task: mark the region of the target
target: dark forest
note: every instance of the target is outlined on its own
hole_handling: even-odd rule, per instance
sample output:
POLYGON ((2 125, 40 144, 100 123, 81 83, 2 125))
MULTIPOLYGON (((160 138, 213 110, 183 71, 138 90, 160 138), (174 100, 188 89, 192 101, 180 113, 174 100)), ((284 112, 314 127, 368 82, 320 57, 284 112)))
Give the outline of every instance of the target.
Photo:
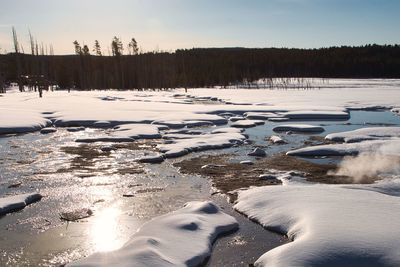
POLYGON ((160 88, 228 86, 246 83, 265 78, 290 77, 343 78, 400 78, 400 45, 367 45, 356 47, 336 47, 313 49, 266 48, 261 49, 249 48, 198 48, 168 52, 153 52, 130 55, 116 54, 112 56, 94 55, 79 53, 75 55, 41 55, 18 53, 11 53, 4 55, 0 55, 0 64, 1 82, 24 82, 21 77, 42 77, 52 85, 56 85, 61 88, 73 88, 82 90, 101 89, 151 89, 160 88))

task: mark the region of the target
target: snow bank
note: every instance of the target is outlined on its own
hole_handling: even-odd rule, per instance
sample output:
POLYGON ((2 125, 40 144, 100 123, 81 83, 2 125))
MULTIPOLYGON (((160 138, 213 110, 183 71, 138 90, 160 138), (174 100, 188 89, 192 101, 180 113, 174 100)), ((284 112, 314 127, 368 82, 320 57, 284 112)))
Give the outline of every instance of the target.
POLYGON ((358 143, 349 143, 337 144, 321 145, 313 146, 292 150, 287 152, 286 155, 297 156, 336 156, 357 155, 361 153, 373 153, 376 151, 384 151, 388 155, 396 156, 400 155, 400 151, 395 149, 396 150, 383 150, 382 147, 395 147, 395 148, 400 146, 400 139, 391 139, 387 140, 380 140, 366 141, 358 143))
POLYGON ((366 190, 360 190, 360 188, 347 186, 313 185, 304 185, 298 186, 292 185, 290 186, 271 186, 261 187, 239 192, 238 201, 234 208, 269 229, 287 234, 294 241, 268 251, 256 261, 255 266, 376 266, 400 266, 400 255, 399 251, 400 243, 400 212, 400 198, 376 192, 370 187, 366 190))
POLYGON ((269 141, 274 144, 284 144, 287 142, 280 137, 281 136, 272 135, 271 137, 270 135, 269 141))
POLYGON ((281 118, 282 116, 276 114, 271 112, 246 112, 245 115, 247 119, 254 120, 267 120, 271 118, 281 118))
POLYGON ((111 134, 112 136, 119 137, 124 137, 136 139, 154 139, 161 138, 161 134, 159 132, 159 127, 155 125, 147 124, 122 124, 124 125, 117 126, 113 132, 111 134))
POLYGON ((102 253, 96 253, 79 261, 69 264, 68 266, 154 266, 160 267, 165 266, 198 266, 204 262, 211 254, 212 244, 218 235, 237 229, 238 225, 234 218, 222 212, 216 205, 211 202, 189 202, 182 209, 156 218, 144 224, 130 239, 123 247, 115 251, 102 253))
POLYGON ((237 121, 232 123, 231 126, 231 127, 244 128, 248 128, 255 127, 255 126, 264 124, 265 122, 261 120, 239 120, 237 121))
POLYGON ((51 125, 51 121, 41 116, 38 112, 34 112, 27 110, 5 109, 0 108, 0 135, 4 134, 23 133, 37 131, 43 128, 51 125))
POLYGON ((354 142, 358 142, 366 140, 387 139, 387 138, 400 137, 400 127, 371 127, 367 128, 363 128, 351 131, 335 133, 328 134, 325 139, 338 142, 344 142, 349 143, 354 142))
POLYGON ((35 202, 39 201, 42 197, 43 196, 37 193, 30 193, 28 194, 24 194, 11 196, 0 198, 0 216, 2 216, 8 213, 22 209, 28 205, 35 202))
POLYGON ((303 132, 323 132, 324 130, 324 128, 320 126, 311 125, 307 124, 288 124, 284 125, 280 125, 273 128, 273 131, 279 132, 280 131, 284 131, 303 132))
POLYGON ((170 142, 166 144, 162 144, 157 146, 160 151, 164 153, 167 158, 171 158, 178 157, 182 156, 194 151, 199 151, 215 149, 219 149, 231 147, 236 144, 241 144, 246 138, 243 134, 237 133, 214 133, 212 134, 193 135, 187 136, 186 134, 184 139, 179 139, 169 140, 170 142))
POLYGON ((233 122, 235 122, 241 120, 245 120, 246 118, 242 116, 233 116, 235 117, 230 117, 229 120, 233 122))
POLYGON ((243 129, 233 128, 221 128, 211 131, 212 134, 225 133, 240 133, 244 131, 243 129))
POLYGON ((164 159, 163 155, 157 154, 155 155, 145 156, 138 159, 137 160, 138 162, 145 163, 160 163, 164 161, 164 159))
POLYGON ((41 134, 47 134, 57 132, 57 129, 53 127, 45 127, 47 128, 42 128, 40 131, 41 134))
POLYGON ((265 157, 267 155, 265 151, 263 149, 259 148, 255 148, 254 150, 249 153, 248 152, 248 156, 263 157, 265 157))

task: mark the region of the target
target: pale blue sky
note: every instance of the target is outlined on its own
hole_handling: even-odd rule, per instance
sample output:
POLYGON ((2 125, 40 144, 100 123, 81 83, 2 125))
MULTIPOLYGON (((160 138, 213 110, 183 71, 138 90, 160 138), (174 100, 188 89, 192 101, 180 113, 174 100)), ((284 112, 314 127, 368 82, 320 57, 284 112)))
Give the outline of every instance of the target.
POLYGON ((21 43, 28 52, 28 27, 38 40, 46 44, 52 43, 56 54, 66 54, 73 53, 72 43, 75 39, 92 47, 94 40, 97 38, 105 51, 114 35, 121 37, 125 45, 131 37, 135 37, 145 51, 157 48, 164 50, 174 50, 178 48, 207 47, 292 47, 309 48, 339 45, 358 45, 370 43, 387 44, 400 43, 400 1, 394 0, 233 0, 84 0, 0 0, 0 46, 2 50, 12 51, 11 25, 16 27, 21 43))

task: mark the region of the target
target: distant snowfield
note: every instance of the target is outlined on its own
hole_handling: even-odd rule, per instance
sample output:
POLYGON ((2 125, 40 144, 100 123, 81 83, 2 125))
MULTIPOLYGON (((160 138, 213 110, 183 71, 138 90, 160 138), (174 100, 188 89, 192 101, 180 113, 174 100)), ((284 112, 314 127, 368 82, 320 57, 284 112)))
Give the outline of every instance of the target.
MULTIPOLYGON (((115 142, 131 142, 144 138, 162 138, 162 143, 157 146, 161 154, 140 159, 144 162, 161 162, 166 158, 177 157, 193 152, 210 149, 230 147, 241 143, 247 138, 240 128, 250 127, 269 120, 282 120, 281 130, 287 131, 311 129, 320 131, 325 129, 312 124, 312 120, 347 120, 350 109, 366 109, 371 110, 385 108, 397 113, 400 108, 400 80, 331 80, 318 86, 322 89, 301 90, 237 89, 189 89, 187 95, 181 90, 136 92, 138 91, 45 92, 41 100, 36 93, 9 93, 0 98, 0 135, 36 131, 52 125, 58 127, 92 127, 109 129, 103 136, 78 140, 82 142, 110 141, 115 142), (209 127, 226 124, 230 117, 240 117, 234 128, 228 127, 201 133, 191 132, 188 128, 199 126, 209 127), (309 125, 300 125, 291 122, 299 118, 311 121, 309 125), (167 128, 179 130, 167 133, 161 132, 167 128)), ((400 195, 399 176, 394 176, 393 181, 385 181, 372 185, 345 186, 337 185, 314 185, 288 182, 283 186, 260 187, 241 191, 235 208, 266 227, 289 235, 294 241, 267 252, 256 262, 256 266, 364 266, 369 265, 400 266, 400 212, 400 195)), ((186 208, 150 221, 124 246, 118 251, 93 255, 71 265, 128 265, 132 263, 139 265, 146 261, 148 266, 198 266, 210 253, 212 243, 216 235, 237 228, 235 220, 218 210, 212 203, 190 203, 186 208), (143 250, 135 249, 138 244, 143 250)), ((376 156, 400 156, 400 139, 398 127, 375 128, 330 134, 325 139, 341 143, 309 147, 288 151, 289 155, 313 156, 350 155, 379 152, 376 156)))
POLYGON ((157 123, 173 126, 177 128, 185 126, 191 121, 206 121, 215 124, 223 124, 227 122, 226 118, 216 115, 226 112, 238 113, 251 112, 275 112, 276 117, 322 119, 338 116, 347 117, 343 112, 347 109, 373 108, 382 107, 391 108, 395 111, 399 108, 400 90, 400 80, 359 80, 349 81, 333 80, 330 88, 306 90, 274 90, 264 89, 260 90, 236 89, 189 89, 188 96, 176 93, 183 90, 175 90, 171 92, 103 91, 81 92, 46 92, 41 100, 36 93, 9 93, 0 98, 0 134, 35 131, 49 124, 48 118, 53 120, 56 126, 96 126, 97 121, 107 121, 111 127, 123 123, 157 123), (200 101, 213 99, 214 105, 203 105, 200 101), (332 86, 339 83, 338 88, 332 86))

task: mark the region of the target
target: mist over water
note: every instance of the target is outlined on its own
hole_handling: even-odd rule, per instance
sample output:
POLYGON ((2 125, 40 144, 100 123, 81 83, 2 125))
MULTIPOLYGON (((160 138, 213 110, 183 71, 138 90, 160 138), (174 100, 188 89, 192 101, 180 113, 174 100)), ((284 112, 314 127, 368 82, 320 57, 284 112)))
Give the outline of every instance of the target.
POLYGON ((337 170, 329 174, 333 175, 348 176, 353 178, 355 183, 358 183, 369 177, 381 176, 394 175, 400 175, 400 145, 384 145, 377 150, 373 152, 366 152, 362 153, 357 156, 353 156, 345 157, 339 165, 337 170))

